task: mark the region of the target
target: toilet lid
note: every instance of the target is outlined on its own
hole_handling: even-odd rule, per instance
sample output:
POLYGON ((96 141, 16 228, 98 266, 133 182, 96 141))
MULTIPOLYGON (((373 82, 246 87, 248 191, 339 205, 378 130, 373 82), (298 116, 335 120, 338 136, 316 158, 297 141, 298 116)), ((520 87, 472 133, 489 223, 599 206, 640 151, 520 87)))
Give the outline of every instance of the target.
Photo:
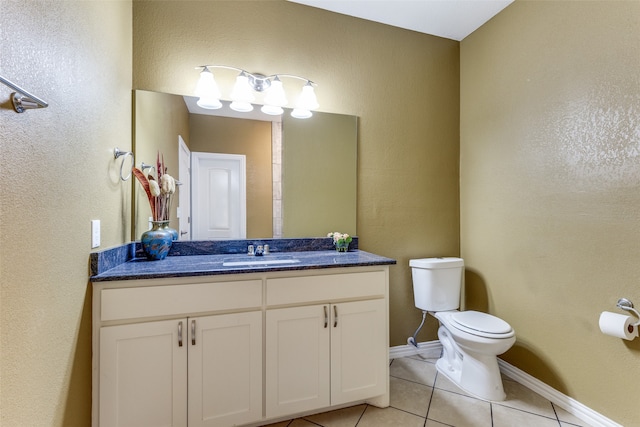
POLYGON ((511 334, 512 330, 511 326, 503 320, 490 314, 474 311, 463 311, 450 316, 453 321, 453 326, 461 330, 477 334, 496 335, 511 334))

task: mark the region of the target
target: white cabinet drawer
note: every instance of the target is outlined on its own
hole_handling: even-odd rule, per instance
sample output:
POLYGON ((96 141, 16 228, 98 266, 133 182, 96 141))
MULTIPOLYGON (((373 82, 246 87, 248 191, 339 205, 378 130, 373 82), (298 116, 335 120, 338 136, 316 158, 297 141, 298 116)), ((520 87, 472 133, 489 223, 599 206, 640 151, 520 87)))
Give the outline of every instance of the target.
POLYGON ((321 275, 315 276, 277 278, 267 279, 266 297, 268 306, 307 303, 367 297, 385 297, 386 279, 385 271, 372 271, 366 272, 321 275))
POLYGON ((177 285, 108 289, 101 290, 101 312, 100 319, 103 321, 161 316, 169 316, 183 314, 209 312, 223 310, 235 310, 253 308, 260 308, 262 304, 262 280, 248 280, 242 281, 177 285))

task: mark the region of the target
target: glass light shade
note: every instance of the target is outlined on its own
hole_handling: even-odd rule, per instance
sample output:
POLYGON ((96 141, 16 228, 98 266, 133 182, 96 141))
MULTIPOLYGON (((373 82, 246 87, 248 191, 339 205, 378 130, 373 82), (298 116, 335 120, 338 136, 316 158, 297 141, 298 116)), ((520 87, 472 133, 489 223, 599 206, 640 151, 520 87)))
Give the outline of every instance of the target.
POLYGON ((311 111, 303 109, 298 108, 294 108, 291 114, 292 117, 300 119, 304 119, 312 117, 312 115, 311 111))
POLYGON ((216 109, 221 107, 222 105, 219 100, 221 96, 219 89, 213 75, 206 66, 200 74, 200 77, 195 90, 195 95, 201 98, 196 102, 200 107, 208 109, 216 109))
POLYGON ((264 100, 265 104, 272 106, 276 106, 281 107, 286 106, 288 102, 284 91, 282 83, 277 76, 271 83, 270 87, 267 89, 266 94, 264 100))
POLYGON ((254 99, 251 86, 249 84, 248 78, 243 71, 241 74, 237 76, 235 84, 231 94, 231 98, 233 101, 237 101, 241 103, 251 103, 254 99))
POLYGON ((261 111, 266 114, 271 115, 279 115, 283 114, 284 110, 280 107, 278 106, 268 105, 264 105, 261 107, 261 111))
POLYGON ((238 101, 234 101, 230 104, 230 108, 235 111, 242 112, 249 112, 253 110, 253 106, 250 102, 238 101))
POLYGON ((312 84, 309 81, 303 88, 299 98, 297 104, 296 108, 306 110, 313 110, 318 108, 319 106, 312 84))
POLYGON ((215 98, 208 98, 202 97, 196 102, 199 107, 206 109, 218 109, 222 107, 222 104, 219 99, 215 98))

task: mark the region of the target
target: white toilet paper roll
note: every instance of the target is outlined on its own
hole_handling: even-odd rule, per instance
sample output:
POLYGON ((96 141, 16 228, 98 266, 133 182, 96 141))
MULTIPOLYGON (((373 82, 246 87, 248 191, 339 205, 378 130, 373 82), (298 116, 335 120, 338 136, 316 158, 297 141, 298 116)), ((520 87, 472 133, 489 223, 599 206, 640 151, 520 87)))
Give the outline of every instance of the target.
POLYGON ((638 328, 632 325, 637 321, 634 317, 616 313, 608 312, 602 312, 599 321, 600 330, 605 334, 616 337, 631 340, 638 336, 638 328))

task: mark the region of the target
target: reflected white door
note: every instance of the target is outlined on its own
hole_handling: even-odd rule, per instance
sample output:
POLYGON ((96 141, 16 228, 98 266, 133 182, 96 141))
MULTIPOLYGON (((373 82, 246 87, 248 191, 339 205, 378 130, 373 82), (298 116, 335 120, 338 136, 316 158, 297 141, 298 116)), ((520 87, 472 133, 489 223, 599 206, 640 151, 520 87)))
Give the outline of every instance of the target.
POLYGON ((192 152, 192 206, 193 214, 192 231, 194 240, 229 239, 246 239, 246 156, 240 155, 192 152))
POLYGON ((178 191, 179 197, 179 205, 177 210, 179 222, 179 239, 184 240, 191 240, 191 153, 180 134, 178 143, 179 147, 179 172, 178 179, 181 184, 178 191))

